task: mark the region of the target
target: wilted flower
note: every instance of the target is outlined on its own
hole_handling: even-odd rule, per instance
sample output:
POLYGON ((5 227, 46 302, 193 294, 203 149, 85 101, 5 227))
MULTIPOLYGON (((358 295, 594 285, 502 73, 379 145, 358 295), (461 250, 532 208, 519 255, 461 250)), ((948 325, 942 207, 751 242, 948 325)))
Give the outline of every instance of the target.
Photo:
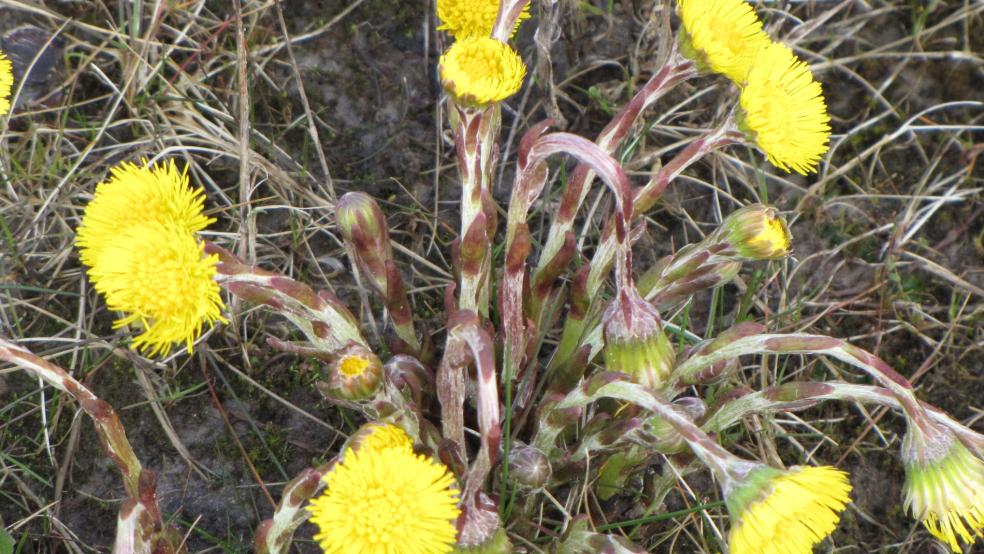
POLYGON ((324 478, 327 486, 323 494, 312 500, 308 507, 312 522, 320 529, 314 538, 327 554, 344 554, 354 552, 369 554, 388 554, 396 552, 412 552, 422 554, 444 554, 452 551, 457 532, 454 521, 459 514, 454 479, 443 465, 400 446, 390 448, 349 450, 324 478))
POLYGON ((113 168, 109 179, 97 185, 92 199, 86 207, 82 221, 77 230, 76 244, 79 249, 82 262, 91 268, 96 265, 104 248, 118 241, 121 233, 134 225, 156 223, 172 226, 188 235, 202 230, 216 220, 203 215, 204 189, 190 187, 186 169, 179 172, 173 160, 151 166, 141 166, 125 162, 113 168))
POLYGON ((780 43, 771 43, 759 51, 748 73, 747 81, 741 92, 738 120, 739 127, 748 133, 774 166, 787 171, 792 170, 804 175, 815 172, 821 156, 827 151, 830 132, 829 117, 820 84, 814 80, 807 64, 797 58, 788 47, 780 43))
POLYGON ((453 44, 450 49, 441 56, 439 64, 439 71, 442 84, 447 91, 458 103, 466 105, 484 105, 501 101, 515 94, 521 87, 526 71, 525 65, 518 53, 509 46, 492 38, 477 37, 461 40, 453 44))
POLYGON ((723 75, 740 84, 744 82, 754 59, 759 50, 770 42, 770 38, 762 29, 762 24, 749 4, 744 0, 678 0, 677 4, 684 31, 680 33, 681 51, 700 65, 723 75))
POLYGON ((729 537, 730 554, 808 554, 813 552, 813 546, 833 532, 839 520, 839 515, 850 500, 851 486, 846 473, 831 467, 794 467, 785 471, 756 463, 740 482, 726 481, 725 486, 726 505, 733 522, 729 537))
POLYGON ((100 248, 99 262, 88 270, 94 288, 105 296, 109 309, 127 313, 114 323, 114 327, 135 324, 144 331, 134 339, 134 346, 151 354, 168 354, 174 343, 184 343, 190 351, 203 326, 226 321, 220 314, 224 306, 215 277, 218 257, 214 255, 206 256, 203 252, 204 245, 185 229, 173 223, 165 224, 153 221, 124 229, 100 248))
MULTIPOLYGON (((447 31, 458 40, 477 37, 490 37, 500 8, 500 0, 437 0, 437 14, 442 23, 437 29, 447 31)), ((520 23, 530 17, 529 3, 523 9, 517 21, 513 32, 518 29, 520 23)))
POLYGON ((942 428, 930 428, 928 433, 910 422, 909 430, 903 443, 902 458, 906 473, 905 509, 911 512, 914 518, 922 522, 932 535, 948 545, 953 552, 962 552, 957 538, 971 544, 976 538, 984 538, 984 462, 972 453, 948 431, 942 428))
POLYGON ((724 222, 723 227, 727 233, 727 241, 737 252, 740 257, 751 260, 760 260, 780 258, 786 256, 789 252, 791 237, 787 227, 782 218, 777 215, 775 208, 758 204, 753 204, 737 210, 728 216, 724 222))
POLYGON ((357 344, 351 344, 338 351, 329 369, 328 381, 325 390, 332 397, 352 401, 368 399, 378 390, 382 382, 382 364, 378 357, 367 348, 357 344))
POLYGON ((10 98, 14 82, 12 61, 2 52, 0 52, 0 115, 7 114, 11 109, 10 98))
POLYGON ((634 288, 619 294, 606 311, 604 319, 604 330, 605 340, 604 357, 607 370, 625 373, 636 382, 652 389, 659 389, 665 382, 673 367, 675 352, 666 335, 658 311, 651 304, 643 299, 634 288))

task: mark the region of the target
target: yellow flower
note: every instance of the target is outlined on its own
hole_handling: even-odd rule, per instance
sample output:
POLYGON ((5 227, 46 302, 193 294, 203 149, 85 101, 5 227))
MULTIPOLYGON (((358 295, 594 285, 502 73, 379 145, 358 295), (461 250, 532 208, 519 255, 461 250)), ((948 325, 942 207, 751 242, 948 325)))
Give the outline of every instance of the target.
POLYGON ((726 219, 723 226, 727 233, 728 241, 734 248, 741 258, 755 260, 775 259, 786 256, 789 252, 791 237, 785 223, 781 217, 777 216, 775 208, 758 204, 754 204, 742 208, 729 215, 726 219))
POLYGON ((737 83, 743 84, 757 52, 771 41, 762 28, 762 24, 746 0, 678 0, 677 4, 684 31, 680 35, 682 52, 700 65, 725 75, 737 83))
MULTIPOLYGON (((974 543, 975 537, 984 538, 984 462, 973 454, 950 434, 940 444, 949 445, 940 453, 931 453, 931 457, 938 456, 937 461, 930 461, 924 457, 911 457, 903 456, 906 470, 906 493, 904 505, 906 510, 910 510, 914 518, 920 520, 931 534, 949 546, 953 552, 962 552, 957 537, 968 543, 974 543)), ((906 442, 911 444, 911 431, 906 442)))
POLYGON ((401 447, 379 449, 349 450, 324 478, 327 486, 323 494, 311 501, 308 510, 320 531, 313 537, 327 554, 390 554, 403 553, 426 554, 445 554, 452 551, 457 532, 454 522, 459 513, 454 480, 443 465, 401 447))
POLYGON ((220 314, 223 306, 215 276, 218 256, 204 256, 203 244, 184 228, 174 223, 147 222, 129 227, 118 234, 115 240, 101 247, 99 258, 88 272, 96 290, 105 295, 109 309, 128 313, 113 324, 115 328, 134 323, 144 331, 134 339, 133 347, 150 353, 168 355, 174 343, 184 343, 191 352, 195 338, 201 333, 203 326, 226 321, 220 314))
POLYGON ((365 424, 349 438, 347 449, 356 450, 363 452, 383 450, 389 448, 400 448, 412 452, 413 446, 413 441, 402 428, 392 424, 374 421, 365 424))
POLYGON ((141 166, 125 162, 113 168, 109 179, 97 185, 92 200, 86 207, 82 222, 77 231, 76 244, 79 248, 82 262, 91 267, 96 264, 103 249, 117 241, 121 232, 134 225, 152 222, 176 226, 188 234, 200 231, 216 220, 203 216, 204 192, 201 188, 193 189, 189 184, 187 169, 179 172, 173 160, 151 166, 141 166))
POLYGON ((773 43, 760 51, 748 74, 748 78, 740 96, 739 126, 750 135, 772 164, 786 171, 793 170, 804 175, 815 171, 821 156, 827 151, 830 131, 829 117, 820 84, 813 79, 809 67, 795 56, 789 48, 780 43, 773 43))
MULTIPOLYGON (((437 29, 447 31, 458 40, 476 37, 490 37, 497 17, 500 5, 500 0, 437 0, 437 14, 442 23, 437 29)), ((530 17, 529 3, 523 9, 516 23, 513 34, 517 31, 520 23, 530 17)))
POLYGON ((783 471, 765 466, 758 466, 747 475, 746 479, 727 492, 726 501, 733 523, 729 538, 730 554, 808 554, 813 552, 813 546, 833 532, 839 520, 839 514, 850 500, 849 495, 851 488, 846 473, 831 467, 796 467, 783 471))
POLYGON ((501 101, 516 93, 521 87, 525 76, 526 68, 519 54, 509 46, 491 38, 482 38, 461 39, 440 57, 439 70, 442 84, 458 103, 468 105, 483 105, 501 101))
POLYGON ((335 398, 352 401, 369 399, 377 392, 382 383, 383 370, 381 361, 372 351, 361 345, 352 343, 335 353, 336 358, 330 363, 328 381, 323 384, 322 391, 335 398))
POLYGON ((11 109, 10 99, 13 87, 14 81, 12 64, 9 58, 2 52, 0 52, 0 115, 7 114, 11 109))

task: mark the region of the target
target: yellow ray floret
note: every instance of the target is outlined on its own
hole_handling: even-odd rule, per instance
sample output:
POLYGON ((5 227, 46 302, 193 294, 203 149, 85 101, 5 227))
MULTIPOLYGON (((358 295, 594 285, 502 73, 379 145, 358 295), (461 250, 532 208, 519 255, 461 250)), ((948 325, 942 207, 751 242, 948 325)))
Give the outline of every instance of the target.
POLYGON ((312 500, 308 508, 319 531, 314 537, 325 553, 332 554, 360 553, 365 554, 443 554, 451 552, 456 536, 454 521, 459 513, 453 478, 443 465, 400 446, 380 449, 347 450, 344 457, 324 478, 327 486, 323 494, 312 500))
MULTIPOLYGON (((458 40, 477 37, 490 37, 497 17, 500 5, 500 0, 437 0, 437 14, 442 24, 437 29, 447 31, 458 40)), ((513 33, 517 30, 521 22, 530 18, 529 3, 523 9, 515 25, 513 33)))
POLYGON ((849 501, 850 484, 846 473, 831 467, 800 467, 782 471, 762 467, 745 483, 728 495, 727 502, 732 521, 729 544, 731 554, 811 554, 814 546, 834 531, 839 520, 839 515, 849 501))
POLYGON ((115 322, 114 327, 136 324, 143 332, 134 339, 133 346, 151 354, 167 354, 175 343, 186 345, 190 351, 203 326, 225 321, 221 314, 223 304, 215 278, 218 256, 204 256, 203 244, 184 228, 172 223, 147 222, 127 228, 101 250, 100 257, 88 272, 94 287, 105 296, 109 309, 127 314, 115 322))
POLYGON ((804 175, 815 171, 821 156, 827 151, 830 132, 829 117, 820 84, 813 79, 809 67, 795 56, 789 48, 780 43, 772 43, 759 52, 748 74, 747 82, 741 92, 739 123, 776 167, 787 171, 792 170, 804 175))
POLYGON ((110 178, 96 186, 92 201, 87 205, 81 224, 77 230, 76 243, 79 249, 82 262, 91 268, 99 258, 103 249, 117 240, 120 233, 133 225, 152 222, 177 226, 190 234, 202 230, 215 219, 203 216, 204 190, 190 187, 187 170, 179 171, 173 160, 168 163, 161 163, 153 166, 141 165, 125 162, 112 169, 110 178))
POLYGON ((413 448, 413 441, 402 428, 389 423, 379 422, 368 422, 350 437, 349 446, 352 450, 367 451, 376 451, 391 448, 400 448, 411 452, 413 448))
POLYGON ((739 84, 744 82, 755 56, 761 48, 769 44, 770 39, 762 28, 762 23, 746 0, 678 0, 677 4, 684 31, 680 35, 682 52, 695 60, 701 65, 715 72, 723 74, 739 84))
POLYGON ((0 52, 0 115, 6 114, 10 111, 11 105, 10 101, 14 82, 12 62, 3 52, 0 52))
POLYGON ((945 543, 955 552, 961 552, 958 537, 966 543, 973 543, 975 538, 984 538, 984 463, 959 442, 954 441, 948 453, 935 463, 906 463, 906 486, 905 509, 911 511, 913 517, 921 521, 933 536, 945 543))
POLYGON ((457 42, 440 58, 439 69, 442 84, 458 103, 468 105, 483 105, 501 101, 516 93, 521 87, 526 72, 526 68, 519 54, 509 46, 491 38, 469 38, 457 42))

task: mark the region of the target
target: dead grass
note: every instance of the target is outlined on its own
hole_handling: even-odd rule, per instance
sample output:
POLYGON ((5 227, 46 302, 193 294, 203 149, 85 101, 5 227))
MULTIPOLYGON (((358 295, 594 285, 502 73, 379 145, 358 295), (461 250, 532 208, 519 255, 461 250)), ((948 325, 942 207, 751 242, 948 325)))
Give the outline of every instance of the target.
MULTIPOLYGON (((251 306, 233 305, 232 325, 215 330, 202 351, 152 362, 128 351, 105 306, 88 287, 71 244, 82 206, 110 166, 123 160, 178 158, 207 192, 215 240, 264 266, 335 291, 355 308, 378 341, 378 309, 353 279, 332 224, 334 198, 348 189, 370 190, 386 209, 417 315, 440 334, 443 289, 451 279, 449 248, 456 226, 454 171, 433 75, 434 23, 422 4, 383 0, 284 2, 261 0, 162 2, 47 2, 0 0, 4 29, 30 22, 63 39, 65 68, 46 103, 27 106, 11 116, 0 135, 0 329, 63 365, 119 409, 139 455, 161 475, 161 503, 198 551, 242 552, 285 481, 306 465, 332 455, 355 417, 320 403, 311 386, 318 368, 268 349, 262 337, 289 334, 287 326, 251 306)), ((920 386, 920 396, 980 430, 984 332, 984 173, 979 168, 984 147, 984 4, 971 2, 845 1, 760 3, 771 30, 811 62, 824 87, 834 120, 833 147, 818 176, 805 179, 776 172, 747 150, 730 149, 684 174, 649 217, 649 231, 636 249, 643 264, 699 238, 741 202, 772 201, 793 221, 795 259, 752 268, 720 294, 700 296, 673 320, 701 337, 746 318, 763 319, 772 329, 816 331, 849 338, 881 356, 920 386)), ((0 518, 23 552, 107 552, 121 493, 74 404, 13 370, 0 368, 0 518)), ((657 57, 659 1, 541 4, 540 20, 556 40, 537 50, 528 29, 519 37, 539 79, 510 103, 500 174, 508 175, 513 149, 526 127, 549 114, 591 137, 649 74, 657 57)), ((856 406, 824 406, 803 413, 750 419, 730 446, 741 454, 775 463, 835 463, 855 470, 857 502, 830 546, 840 552, 929 552, 927 534, 900 513, 897 450, 902 424, 894 416, 856 406)), ((542 552, 572 514, 589 513, 598 525, 683 509, 673 518, 621 529, 657 552, 716 552, 727 528, 720 507, 699 509, 717 498, 705 475, 680 479, 662 506, 628 495, 604 504, 584 489, 530 499, 515 542, 542 552)), ((624 155, 637 180, 724 112, 718 98, 735 96, 717 80, 703 78, 661 101, 624 155)), ((794 378, 862 379, 838 365, 823 360, 765 357, 744 373, 753 389, 794 378)), ((607 206, 599 197, 580 227, 584 246, 594 244, 607 206)), ((531 221, 544 226, 554 192, 531 221)), ((640 489, 655 487, 656 473, 640 489)))

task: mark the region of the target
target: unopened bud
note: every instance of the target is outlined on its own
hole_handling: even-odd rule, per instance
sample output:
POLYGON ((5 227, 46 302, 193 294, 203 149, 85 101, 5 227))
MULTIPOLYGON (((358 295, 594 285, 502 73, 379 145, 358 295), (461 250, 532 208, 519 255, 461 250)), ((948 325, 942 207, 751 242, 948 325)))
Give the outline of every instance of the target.
POLYGON ((740 257, 752 260, 777 259, 786 256, 789 252, 791 236, 784 220, 777 215, 775 208, 759 204, 754 204, 740 209, 729 215, 724 222, 723 226, 727 233, 727 240, 740 257))
POLYGON ((385 262, 393 257, 390 244, 388 230, 384 216, 378 204, 369 196, 360 192, 351 192, 341 196, 336 205, 336 220, 344 239, 352 248, 361 271, 373 284, 381 295, 386 296, 387 286, 387 274, 385 262))
POLYGON ((539 489, 547 482, 552 473, 551 465, 546 455, 537 448, 520 443, 512 447, 509 453, 509 468, 510 474, 515 482, 522 487, 530 489, 539 489))
POLYGON ((332 363, 329 369, 330 373, 328 382, 325 389, 328 394, 338 399, 354 401, 367 399, 373 396, 380 386, 382 379, 382 364, 378 357, 369 350, 361 345, 351 344, 338 352, 338 356, 332 363))
POLYGON ((607 370, 628 374, 636 382, 657 391, 666 381, 674 365, 675 352, 664 331, 658 311, 632 289, 620 292, 606 312, 604 329, 605 337, 604 357, 607 370))

